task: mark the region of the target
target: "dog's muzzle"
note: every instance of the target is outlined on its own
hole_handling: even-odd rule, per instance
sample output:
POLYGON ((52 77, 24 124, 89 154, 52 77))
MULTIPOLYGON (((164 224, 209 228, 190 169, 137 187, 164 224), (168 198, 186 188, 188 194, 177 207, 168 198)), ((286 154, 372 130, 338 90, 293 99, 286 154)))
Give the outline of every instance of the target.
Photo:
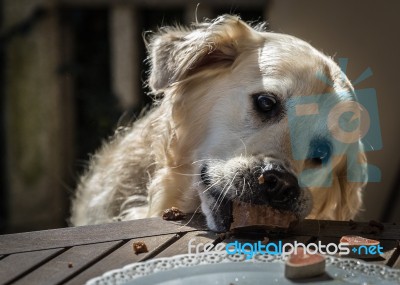
POLYGON ((210 173, 209 166, 203 165, 200 172, 201 181, 207 190, 199 194, 202 200, 202 209, 207 218, 209 227, 214 230, 219 231, 223 231, 228 230, 232 221, 232 201, 236 200, 252 204, 261 205, 267 205, 279 210, 292 212, 300 218, 305 218, 302 202, 310 199, 299 186, 298 181, 295 175, 281 163, 275 161, 265 163, 259 160, 246 166, 240 165, 233 171, 228 172, 233 174, 220 173, 225 178, 215 177, 214 173, 210 173))

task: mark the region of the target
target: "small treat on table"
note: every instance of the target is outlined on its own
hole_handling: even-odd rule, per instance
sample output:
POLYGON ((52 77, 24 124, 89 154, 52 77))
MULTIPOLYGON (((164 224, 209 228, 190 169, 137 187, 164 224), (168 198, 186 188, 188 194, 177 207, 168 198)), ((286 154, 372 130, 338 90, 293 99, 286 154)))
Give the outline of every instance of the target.
POLYGON ((174 221, 181 220, 185 218, 185 214, 177 208, 176 207, 172 207, 163 211, 162 218, 165 220, 169 220, 174 221))
POLYGON ((146 244, 142 241, 138 241, 133 243, 133 249, 136 255, 137 254, 149 252, 148 251, 146 244))
POLYGON ((379 252, 376 249, 371 252, 368 248, 370 246, 376 246, 380 245, 380 242, 376 240, 366 238, 359 236, 354 236, 351 235, 347 236, 342 236, 339 243, 343 243, 348 244, 348 247, 350 250, 349 254, 345 257, 367 258, 375 258, 380 256, 379 252))
POLYGON ((232 201, 232 208, 233 206, 232 215, 233 221, 230 228, 233 229, 254 227, 255 228, 276 228, 287 229, 298 221, 298 219, 295 214, 287 211, 281 211, 273 208, 269 206, 261 205, 252 205, 247 203, 236 201, 232 201))
POLYGON ((297 252, 291 254, 288 258, 285 263, 285 277, 291 279, 311 278, 316 276, 321 275, 325 272, 325 259, 322 255, 318 254, 308 254, 304 252, 303 248, 297 248, 297 252))

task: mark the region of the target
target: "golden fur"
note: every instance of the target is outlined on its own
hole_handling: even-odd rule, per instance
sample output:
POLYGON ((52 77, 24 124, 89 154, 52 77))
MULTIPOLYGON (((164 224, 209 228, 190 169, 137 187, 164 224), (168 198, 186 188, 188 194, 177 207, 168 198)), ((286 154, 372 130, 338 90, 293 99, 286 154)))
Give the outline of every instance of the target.
MULTIPOLYGON (((350 98, 353 91, 350 82, 342 76, 339 68, 332 60, 299 39, 286 35, 264 32, 261 27, 253 28, 234 16, 225 15, 212 22, 198 24, 191 29, 175 28, 166 28, 151 38, 148 45, 151 68, 149 84, 154 94, 163 94, 162 98, 151 111, 123 132, 116 135, 112 141, 104 145, 93 157, 88 170, 81 180, 73 203, 71 222, 75 225, 104 223, 116 220, 125 220, 159 216, 164 209, 175 206, 188 213, 196 211, 200 206, 207 218, 209 227, 218 231, 213 219, 206 190, 200 179, 200 169, 204 162, 210 163, 210 177, 216 181, 227 179, 232 184, 239 168, 252 164, 255 156, 262 156, 266 162, 270 157, 281 160, 297 175, 310 165, 310 161, 294 161, 291 155, 291 145, 287 117, 273 123, 264 123, 250 106, 249 95, 266 90, 278 94, 283 101, 289 94, 293 96, 332 93, 345 90, 350 98), (335 84, 329 86, 315 76, 319 71, 335 84)), ((332 186, 323 188, 311 187, 304 189, 304 208, 300 205, 298 210, 302 218, 306 215, 311 218, 344 220, 355 217, 361 206, 361 192, 364 182, 352 183, 347 181, 347 165, 345 156, 336 156, 332 158, 333 180, 332 186)), ((224 182, 225 195, 236 187, 224 182)), ((360 141, 360 166, 365 161, 360 141)), ((349 100, 343 95, 337 95, 338 100, 349 100)), ((244 188, 244 182, 242 191, 252 191, 244 188)), ((314 179, 322 179, 320 174, 314 179)))

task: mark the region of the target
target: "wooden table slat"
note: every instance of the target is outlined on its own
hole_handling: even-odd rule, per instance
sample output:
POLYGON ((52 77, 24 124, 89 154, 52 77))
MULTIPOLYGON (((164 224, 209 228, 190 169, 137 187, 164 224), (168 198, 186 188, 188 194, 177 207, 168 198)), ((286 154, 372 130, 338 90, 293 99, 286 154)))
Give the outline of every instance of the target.
POLYGON ((395 268, 399 269, 400 267, 398 267, 397 263, 400 262, 400 243, 397 239, 397 241, 395 241, 395 248, 390 258, 387 262, 387 265, 393 267, 391 268, 395 268))
MULTIPOLYGON (((197 246, 201 253, 205 243, 213 243, 219 236, 215 233, 207 231, 196 231, 192 232, 187 233, 182 237, 163 251, 159 254, 155 256, 155 258, 168 257, 180 254, 187 254, 188 250, 189 240, 193 239, 192 245, 197 246), (203 246, 200 245, 202 242, 203 246)), ((192 253, 195 253, 196 249, 194 247, 192 253)))
MULTIPOLYGON (((156 218, 89 226, 24 233, 0 236, 0 284, 17 280, 16 284, 83 284, 88 280, 110 270, 120 268, 130 263, 161 257, 167 257, 187 253, 189 241, 195 239, 193 243, 194 247, 200 243, 208 243, 225 245, 231 241, 248 242, 256 242, 263 239, 264 234, 251 232, 241 233, 225 238, 206 229, 203 215, 197 215, 193 218, 178 222, 165 221, 160 218, 156 218), (137 255, 133 252, 131 244, 136 241, 144 241, 150 252, 137 255), (72 262, 72 268, 68 267, 68 262, 72 262)), ((355 223, 331 221, 305 220, 286 233, 265 233, 269 238, 269 242, 276 242, 280 240, 284 243, 297 241, 306 244, 320 241, 325 244, 332 242, 337 244, 342 235, 357 235, 379 240, 385 252, 380 259, 368 259, 367 262, 385 264, 400 269, 400 248, 398 244, 400 237, 400 225, 384 224, 384 230, 374 234, 367 223, 355 223)))
POLYGON ((161 245, 165 243, 170 239, 176 235, 172 234, 143 238, 133 239, 129 241, 122 246, 105 257, 94 264, 90 267, 64 284, 83 284, 90 279, 101 275, 107 271, 114 269, 121 268, 126 265, 132 263, 139 261, 146 253, 136 255, 133 250, 132 246, 133 242, 140 241, 144 241, 147 247, 150 252, 157 248, 161 245))
POLYGON ((180 232, 186 232, 196 230, 194 228, 167 221, 159 218, 146 219, 105 224, 66 228, 14 234, 4 235, 0 237, 0 254, 6 254, 54 248, 65 247, 95 243, 129 239, 168 234, 180 232))
POLYGON ((304 220, 295 227, 290 230, 289 234, 294 235, 324 236, 325 237, 340 237, 344 235, 354 235, 361 236, 378 240, 400 240, 400 228, 398 225, 388 224, 384 224, 384 230, 380 233, 375 234, 371 233, 371 229, 367 223, 363 222, 357 222, 355 226, 348 222, 340 221, 318 220, 304 220))
POLYGON ((122 243, 121 241, 115 241, 109 242, 95 244, 76 246, 71 248, 47 262, 32 272, 26 275, 13 284, 38 284, 42 285, 53 284, 58 284, 65 280, 70 276, 76 274, 87 266, 108 253, 122 243))
POLYGON ((35 267, 50 259, 64 250, 64 248, 60 248, 56 249, 52 249, 36 251, 29 252, 23 253, 12 254, 0 260, 0 284, 4 284, 13 280, 17 278, 30 270, 35 267))
POLYGON ((400 270, 400 256, 399 252, 396 253, 398 253, 397 257, 392 266, 393 268, 398 269, 400 270))
MULTIPOLYGON (((293 244, 296 240, 298 243, 302 243, 307 244, 311 241, 313 241, 313 237, 307 236, 300 236, 292 237, 294 236, 276 237, 268 237, 268 235, 265 235, 265 237, 261 237, 261 236, 258 238, 254 237, 250 239, 249 238, 232 236, 223 240, 222 242, 225 246, 229 243, 237 241, 242 244, 246 243, 247 242, 252 243, 250 244, 256 243, 259 241, 264 242, 262 243, 266 245, 270 243, 274 243, 277 244, 281 240, 282 244, 289 243, 293 244), (269 238, 267 242, 264 238, 269 238)), ((275 250, 275 247, 270 247, 269 250, 275 250)))

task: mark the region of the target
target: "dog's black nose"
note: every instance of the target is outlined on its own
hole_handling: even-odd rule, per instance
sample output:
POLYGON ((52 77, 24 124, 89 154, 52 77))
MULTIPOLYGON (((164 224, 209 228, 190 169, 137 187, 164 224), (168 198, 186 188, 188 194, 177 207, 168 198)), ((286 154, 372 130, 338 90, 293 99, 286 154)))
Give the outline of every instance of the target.
POLYGON ((270 205, 276 208, 281 209, 289 209, 294 199, 295 199, 299 196, 300 190, 297 179, 292 173, 288 171, 282 166, 278 164, 271 164, 264 168, 261 175, 258 179, 259 185, 260 196, 267 200, 270 205))

